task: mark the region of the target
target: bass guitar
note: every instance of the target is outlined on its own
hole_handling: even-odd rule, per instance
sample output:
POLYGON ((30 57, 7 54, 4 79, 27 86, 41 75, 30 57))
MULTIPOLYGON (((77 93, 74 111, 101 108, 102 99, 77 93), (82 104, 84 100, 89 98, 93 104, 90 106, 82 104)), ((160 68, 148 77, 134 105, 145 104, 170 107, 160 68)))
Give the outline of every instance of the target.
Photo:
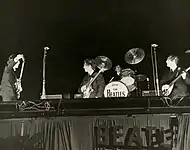
POLYGON ((16 83, 15 84, 17 91, 16 90, 17 94, 17 99, 20 99, 20 95, 21 97, 20 93, 22 92, 22 88, 21 83, 23 72, 25 63, 25 59, 23 58, 22 66, 21 69, 19 78, 18 78, 16 83))
MULTIPOLYGON (((171 93, 173 89, 175 82, 179 79, 180 79, 183 73, 181 73, 178 77, 173 80, 170 84, 163 85, 162 88, 162 92, 164 96, 169 96, 171 93)), ((190 67, 189 67, 184 71, 187 72, 190 70, 190 67)))
POLYGON ((92 84, 98 76, 100 73, 104 71, 104 68, 101 68, 98 73, 93 77, 95 78, 91 78, 89 82, 87 84, 83 85, 84 87, 83 91, 82 89, 83 96, 81 97, 85 98, 89 98, 91 93, 95 90, 92 88, 92 84))

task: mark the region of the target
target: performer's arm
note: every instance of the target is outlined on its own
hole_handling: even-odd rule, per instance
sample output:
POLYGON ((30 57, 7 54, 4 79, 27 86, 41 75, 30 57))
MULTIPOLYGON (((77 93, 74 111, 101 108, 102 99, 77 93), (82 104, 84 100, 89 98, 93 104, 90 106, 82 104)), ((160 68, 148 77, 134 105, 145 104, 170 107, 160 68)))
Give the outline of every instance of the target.
POLYGON ((6 70, 7 72, 11 71, 13 67, 16 63, 15 61, 9 61, 7 65, 6 70))
POLYGON ((83 93, 81 89, 81 87, 85 85, 88 81, 88 80, 87 76, 85 76, 80 85, 78 89, 79 94, 80 93, 83 93))
POLYGON ((105 81, 103 76, 101 73, 97 78, 97 82, 98 86, 96 96, 96 98, 102 97, 104 92, 105 85, 105 81))
POLYGON ((16 93, 17 89, 16 82, 17 82, 14 76, 10 75, 8 79, 8 81, 10 84, 16 96, 17 91, 16 93))
POLYGON ((21 59, 24 60, 24 58, 23 54, 18 54, 13 60, 9 60, 7 66, 7 71, 12 70, 12 69, 17 62, 21 59))
POLYGON ((160 87, 162 91, 166 88, 167 82, 168 81, 165 75, 163 78, 162 76, 162 79, 160 81, 160 87))
POLYGON ((190 84, 190 75, 186 72, 182 72, 181 76, 182 74, 182 77, 183 81, 184 80, 186 84, 190 84))
POLYGON ((162 77, 160 81, 160 85, 162 88, 163 85, 167 85, 171 83, 171 82, 174 78, 176 75, 176 73, 172 72, 168 72, 170 71, 166 72, 165 73, 162 77))

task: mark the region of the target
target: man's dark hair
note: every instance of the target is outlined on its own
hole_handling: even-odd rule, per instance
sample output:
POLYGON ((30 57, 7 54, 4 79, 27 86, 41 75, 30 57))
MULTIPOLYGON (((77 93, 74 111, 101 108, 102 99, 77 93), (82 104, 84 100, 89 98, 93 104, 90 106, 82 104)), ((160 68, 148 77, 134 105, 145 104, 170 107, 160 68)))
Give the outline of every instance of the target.
POLYGON ((86 65, 90 65, 94 71, 96 68, 96 63, 94 59, 85 59, 84 62, 86 65))
POLYGON ((7 64, 7 66, 10 62, 14 61, 14 59, 17 55, 16 54, 12 54, 8 57, 7 64))

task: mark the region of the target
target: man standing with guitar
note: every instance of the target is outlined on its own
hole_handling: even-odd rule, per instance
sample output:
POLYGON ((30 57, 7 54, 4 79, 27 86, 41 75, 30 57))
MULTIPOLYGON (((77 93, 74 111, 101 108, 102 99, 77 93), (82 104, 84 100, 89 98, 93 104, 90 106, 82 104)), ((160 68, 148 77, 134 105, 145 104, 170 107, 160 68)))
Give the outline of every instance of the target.
POLYGON ((97 72, 95 71, 97 67, 94 59, 88 59, 84 60, 84 67, 83 65, 84 71, 88 73, 84 78, 78 90, 79 93, 82 93, 83 96, 81 97, 86 98, 98 98, 103 96, 105 85, 105 81, 103 76, 101 72, 102 71, 97 72))
POLYGON ((190 69, 190 67, 184 70, 182 69, 178 66, 179 62, 179 57, 177 56, 171 55, 167 57, 166 63, 168 68, 169 67, 170 70, 168 74, 162 78, 160 82, 162 86, 162 91, 165 96, 169 96, 172 100, 181 100, 184 96, 188 96, 189 94, 187 85, 190 84, 190 77, 188 73, 188 72, 190 69))
POLYGON ((17 100, 20 96, 20 92, 22 91, 21 80, 20 78, 18 79, 15 73, 18 68, 20 64, 20 60, 22 60, 24 64, 24 58, 23 54, 14 55, 14 54, 9 56, 8 60, 3 73, 1 84, 0 95, 2 96, 2 100, 5 101, 12 101, 17 100))

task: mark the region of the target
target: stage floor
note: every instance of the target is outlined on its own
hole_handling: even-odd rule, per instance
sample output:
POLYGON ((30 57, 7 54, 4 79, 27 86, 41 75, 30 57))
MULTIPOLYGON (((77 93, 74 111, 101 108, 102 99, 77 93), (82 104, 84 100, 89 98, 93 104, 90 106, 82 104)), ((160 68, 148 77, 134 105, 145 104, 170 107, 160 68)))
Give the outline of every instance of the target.
POLYGON ((190 98, 188 97, 183 98, 181 101, 175 101, 171 102, 167 97, 129 97, 125 98, 112 98, 90 99, 62 99, 58 100, 58 99, 45 100, 27 101, 3 102, 0 103, 0 118, 15 118, 38 117, 42 117, 65 116, 90 116, 111 115, 126 115, 130 116, 136 114, 166 114, 170 113, 171 114, 175 113, 179 114, 186 113, 190 113, 190 98))

